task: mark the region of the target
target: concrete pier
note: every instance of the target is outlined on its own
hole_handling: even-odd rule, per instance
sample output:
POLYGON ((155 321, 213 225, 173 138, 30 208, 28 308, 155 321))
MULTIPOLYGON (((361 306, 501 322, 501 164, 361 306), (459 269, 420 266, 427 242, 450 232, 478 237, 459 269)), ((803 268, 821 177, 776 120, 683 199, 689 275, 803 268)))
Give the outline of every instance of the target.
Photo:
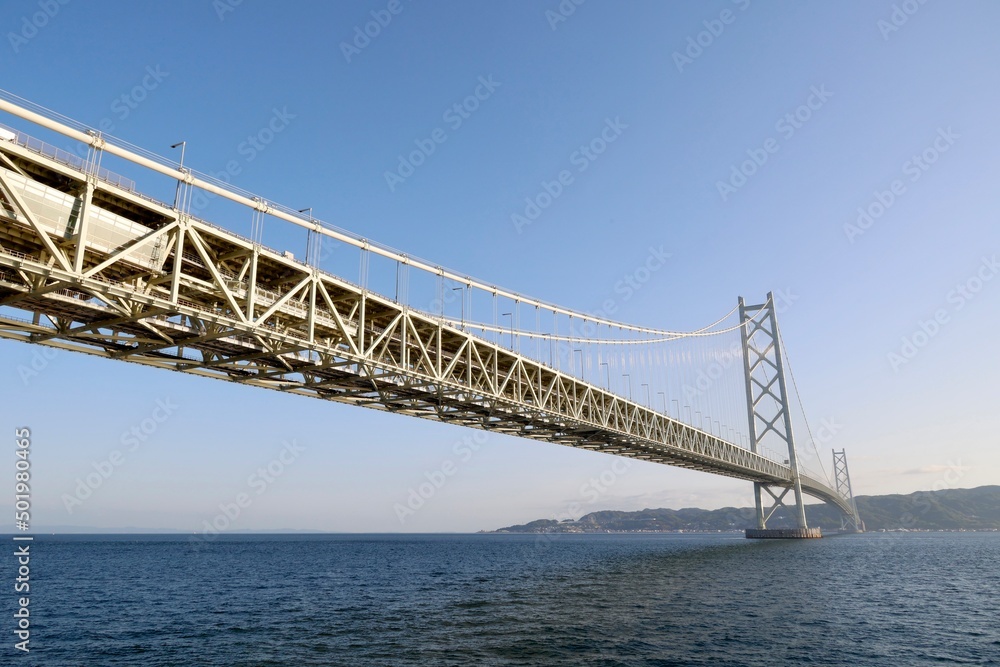
POLYGON ((745 536, 748 539, 798 539, 821 538, 822 534, 821 529, 817 528, 794 528, 764 529, 746 529, 745 536))

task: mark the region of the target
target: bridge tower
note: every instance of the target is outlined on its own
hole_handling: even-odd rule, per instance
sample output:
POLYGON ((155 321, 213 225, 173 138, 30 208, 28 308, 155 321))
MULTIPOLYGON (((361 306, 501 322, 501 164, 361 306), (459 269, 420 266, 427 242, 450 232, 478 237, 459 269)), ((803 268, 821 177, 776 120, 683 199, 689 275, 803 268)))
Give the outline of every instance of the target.
POLYGON ((845 450, 837 451, 833 449, 833 457, 834 475, 837 492, 848 501, 852 510, 850 514, 843 514, 841 522, 841 531, 864 532, 864 524, 859 515, 853 494, 845 450))
POLYGON ((819 529, 809 529, 806 519, 785 381, 781 349, 775 313, 773 293, 769 292, 765 304, 747 305, 740 296, 739 309, 745 376, 751 450, 757 454, 766 436, 785 445, 788 455, 786 463, 792 469, 788 486, 777 486, 754 482, 754 490, 757 530, 747 530, 747 537, 821 537, 819 529), (779 507, 791 509, 798 529, 767 530, 767 522, 779 507), (789 492, 793 492, 794 506, 790 507, 784 503, 789 492), (764 493, 768 495, 769 507, 764 506, 764 493))

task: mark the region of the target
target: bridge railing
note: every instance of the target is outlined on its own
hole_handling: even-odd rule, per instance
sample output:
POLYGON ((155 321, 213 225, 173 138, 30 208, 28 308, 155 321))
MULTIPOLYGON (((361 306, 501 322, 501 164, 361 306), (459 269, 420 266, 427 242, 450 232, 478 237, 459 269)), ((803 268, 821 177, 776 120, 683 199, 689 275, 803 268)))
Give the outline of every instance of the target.
MULTIPOLYGON (((0 130, 5 130, 15 136, 14 142, 32 152, 60 163, 83 171, 86 167, 86 160, 75 154, 59 148, 25 133, 0 123, 0 130)), ((134 181, 100 166, 96 174, 98 179, 127 191, 137 194, 134 181)))

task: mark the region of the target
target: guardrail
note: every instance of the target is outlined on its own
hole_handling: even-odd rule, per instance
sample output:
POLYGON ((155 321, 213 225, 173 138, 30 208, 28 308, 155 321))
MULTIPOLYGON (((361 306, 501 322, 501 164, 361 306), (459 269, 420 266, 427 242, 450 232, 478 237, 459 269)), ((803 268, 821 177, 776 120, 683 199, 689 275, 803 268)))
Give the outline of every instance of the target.
MULTIPOLYGON (((87 171, 87 162, 79 156, 54 146, 13 128, 0 124, 0 130, 5 130, 14 135, 13 142, 32 152, 60 163, 82 171, 87 171)), ((132 193, 137 194, 134 181, 102 167, 98 167, 96 175, 98 179, 132 193)))

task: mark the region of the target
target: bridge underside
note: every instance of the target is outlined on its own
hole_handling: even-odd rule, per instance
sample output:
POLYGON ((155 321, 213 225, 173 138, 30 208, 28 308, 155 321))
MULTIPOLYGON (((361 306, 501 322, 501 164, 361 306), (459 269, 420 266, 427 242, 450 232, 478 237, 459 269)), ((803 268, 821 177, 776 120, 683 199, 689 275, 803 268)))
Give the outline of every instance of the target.
MULTIPOLYGON (((776 486, 790 486, 790 468, 566 374, 383 297, 148 198, 14 142, 0 140, 0 308, 0 337, 256 386, 708 472, 776 486)), ((824 481, 802 477, 802 490, 848 511, 847 502, 824 481)))

